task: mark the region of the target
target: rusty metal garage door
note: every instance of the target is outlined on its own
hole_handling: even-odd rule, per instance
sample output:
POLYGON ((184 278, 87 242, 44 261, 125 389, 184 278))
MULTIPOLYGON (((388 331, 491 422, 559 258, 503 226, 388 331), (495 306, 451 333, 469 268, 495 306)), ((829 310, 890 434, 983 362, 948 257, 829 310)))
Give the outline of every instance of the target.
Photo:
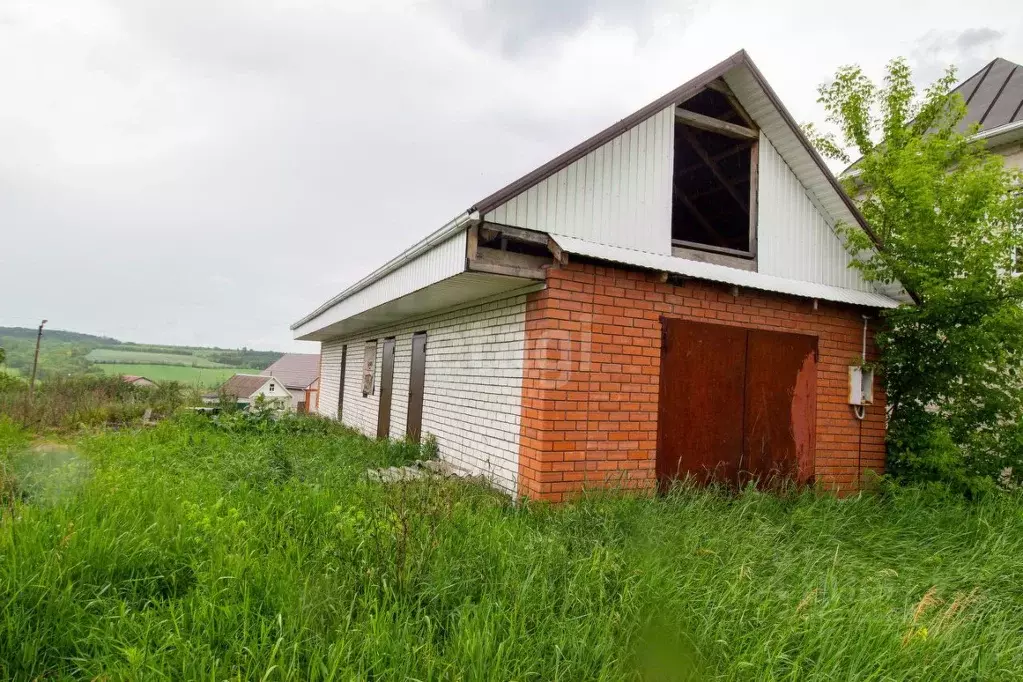
POLYGON ((764 484, 782 477, 805 481, 812 477, 814 452, 817 338, 812 336, 756 330, 671 319, 663 319, 657 474, 662 489, 674 479, 690 475, 702 483, 716 481, 743 486, 753 478, 764 484))

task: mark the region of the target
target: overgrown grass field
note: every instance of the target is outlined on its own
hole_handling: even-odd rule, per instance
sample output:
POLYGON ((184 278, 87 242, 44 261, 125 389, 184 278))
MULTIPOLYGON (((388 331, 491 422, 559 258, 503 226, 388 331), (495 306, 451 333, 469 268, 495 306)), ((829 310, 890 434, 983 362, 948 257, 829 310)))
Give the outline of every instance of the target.
POLYGON ((1012 494, 971 502, 912 489, 843 500, 810 491, 781 497, 750 491, 737 496, 685 488, 660 500, 596 496, 557 508, 512 502, 480 486, 462 482, 421 482, 384 486, 364 480, 365 468, 399 463, 418 454, 408 446, 372 442, 326 422, 296 418, 261 424, 230 417, 220 425, 197 418, 176 419, 144 431, 97 432, 70 440, 66 450, 38 443, 0 417, 0 459, 3 465, 3 516, 0 531, 0 678, 19 679, 503 680, 904 679, 1021 679, 1023 669, 1023 499, 1012 494))
POLYGON ((144 376, 158 383, 168 381, 176 381, 186 385, 213 388, 218 386, 236 373, 251 374, 258 374, 260 370, 250 369, 201 367, 195 367, 175 365, 153 364, 107 363, 102 363, 94 365, 110 376, 133 375, 144 376))
POLYGON ((95 364, 115 363, 126 364, 172 365, 179 366, 211 368, 224 368, 228 365, 212 361, 198 354, 173 353, 115 348, 98 348, 90 351, 85 358, 95 364))

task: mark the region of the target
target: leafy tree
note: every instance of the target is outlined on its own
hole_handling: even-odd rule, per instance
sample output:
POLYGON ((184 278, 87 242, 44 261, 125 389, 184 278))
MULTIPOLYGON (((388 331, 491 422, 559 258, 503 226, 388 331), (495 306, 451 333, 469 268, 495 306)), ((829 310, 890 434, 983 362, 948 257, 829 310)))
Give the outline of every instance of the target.
POLYGON ((4 348, 0 346, 0 365, 4 364, 6 360, 6 352, 4 348))
POLYGON ((886 328, 878 337, 890 411, 888 446, 890 471, 901 479, 943 481, 971 493, 992 486, 994 480, 1023 475, 1023 390, 1023 278, 1014 276, 1013 254, 1023 247, 1023 199, 1020 172, 1005 169, 1001 157, 989 152, 982 141, 970 140, 977 127, 961 126, 966 109, 961 97, 949 94, 956 81, 953 68, 920 94, 912 83, 910 69, 904 59, 890 61, 883 84, 875 84, 856 66, 840 68, 833 82, 820 86, 819 100, 841 136, 822 134, 808 126, 808 134, 822 155, 847 162, 846 148, 862 156, 842 182, 879 238, 877 247, 862 230, 840 225, 858 268, 871 281, 887 284, 900 281, 919 302, 887 313, 886 328))

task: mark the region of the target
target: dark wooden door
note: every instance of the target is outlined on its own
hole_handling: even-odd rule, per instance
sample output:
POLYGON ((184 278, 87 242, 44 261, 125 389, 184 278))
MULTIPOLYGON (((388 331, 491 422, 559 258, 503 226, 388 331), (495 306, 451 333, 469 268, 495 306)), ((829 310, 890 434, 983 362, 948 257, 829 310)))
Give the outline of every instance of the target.
POLYGON ((339 381, 339 388, 337 408, 337 419, 343 422, 343 410, 345 387, 346 370, 347 362, 347 343, 342 348, 339 381))
POLYGON ((815 440, 817 337, 667 319, 663 321, 657 472, 660 488, 665 488, 674 479, 690 475, 700 482, 719 481, 741 486, 754 479, 763 484, 782 477, 805 481, 812 478, 815 440))
POLYGON ((395 350, 395 338, 388 338, 383 341, 379 409, 378 415, 377 438, 389 438, 393 381, 393 370, 395 350))
POLYGON ((743 470, 763 484, 779 479, 791 479, 803 482, 812 478, 813 469, 816 403, 816 368, 817 338, 812 336, 756 330, 750 330, 748 334, 746 369, 744 455, 743 470))
POLYGON ((414 442, 419 442, 421 437, 422 420, 425 380, 425 358, 427 339, 427 332, 420 332, 413 335, 412 340, 412 351, 408 399, 407 426, 407 437, 414 442))
POLYGON ((666 318, 663 322, 659 423, 659 444, 656 462, 658 479, 662 486, 674 479, 690 474, 702 483, 717 480, 730 481, 736 479, 743 446, 743 406, 746 330, 734 327, 694 323, 666 318))

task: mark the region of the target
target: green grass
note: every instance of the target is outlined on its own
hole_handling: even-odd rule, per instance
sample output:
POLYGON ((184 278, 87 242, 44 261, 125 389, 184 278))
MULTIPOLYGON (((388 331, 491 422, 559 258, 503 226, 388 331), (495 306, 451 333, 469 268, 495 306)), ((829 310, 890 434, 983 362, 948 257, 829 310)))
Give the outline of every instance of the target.
POLYGON ((5 366, 0 366, 0 373, 8 374, 14 376, 20 376, 20 372, 17 368, 13 368, 5 366))
POLYGON ((249 369, 221 368, 206 368, 153 364, 123 364, 106 363, 96 365, 107 375, 135 375, 144 376, 158 383, 166 381, 176 381, 189 385, 197 385, 209 388, 213 388, 218 386, 236 373, 258 374, 259 370, 249 369))
POLYGON ((0 450, 8 493, 0 533, 0 674, 3 679, 530 680, 792 680, 1023 679, 1023 498, 1010 494, 973 503, 913 489, 845 500, 809 492, 780 497, 750 491, 735 497, 711 491, 682 490, 662 499, 594 497, 561 507, 517 505, 482 487, 452 481, 384 487, 364 480, 364 468, 398 463, 413 455, 409 448, 376 443, 315 419, 294 419, 255 425, 228 418, 222 427, 191 418, 140 431, 100 432, 69 443, 66 452, 26 453, 25 435, 0 420, 0 450))
POLYGON ((214 362, 199 355, 190 355, 110 348, 97 348, 89 352, 86 356, 87 361, 97 364, 105 363, 122 364, 178 365, 188 367, 223 368, 228 366, 221 363, 214 362))

